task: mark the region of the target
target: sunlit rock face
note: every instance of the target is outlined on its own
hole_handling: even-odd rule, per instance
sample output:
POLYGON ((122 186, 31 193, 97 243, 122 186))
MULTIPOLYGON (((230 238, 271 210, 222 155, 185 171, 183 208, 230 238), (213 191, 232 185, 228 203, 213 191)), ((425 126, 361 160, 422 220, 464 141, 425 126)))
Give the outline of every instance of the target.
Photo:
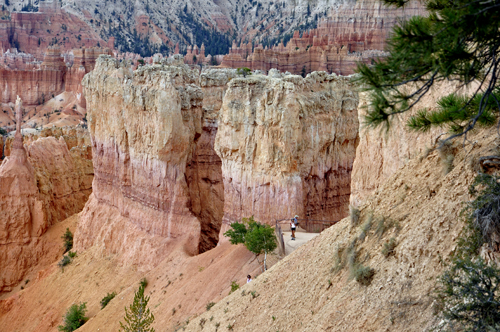
POLYGON ((0 292, 9 291, 22 280, 28 271, 40 261, 47 258, 49 248, 54 246, 41 240, 42 235, 54 224, 82 210, 91 192, 93 172, 90 152, 87 148, 83 134, 77 135, 78 130, 67 130, 67 137, 73 147, 69 148, 63 136, 58 139, 52 136, 47 137, 27 138, 24 145, 20 129, 22 120, 22 106, 19 97, 16 104, 17 133, 10 143, 8 153, 0 167, 0 209, 2 216, 0 223, 0 292), (79 135, 81 140, 76 139, 79 135))
POLYGON ((108 56, 101 56, 97 62, 95 70, 85 76, 83 83, 87 104, 89 127, 92 143, 94 170, 93 194, 84 209, 75 237, 75 246, 81 251, 95 244, 106 253, 117 253, 125 264, 137 264, 145 269, 155 266, 173 246, 183 245, 187 254, 198 253, 200 234, 200 222, 190 210, 190 197, 185 169, 192 158, 196 140, 202 135, 202 92, 199 86, 195 85, 198 72, 190 69, 187 65, 169 66, 157 65, 141 67, 133 72, 124 62, 120 63, 108 56))
POLYGON ((271 70, 269 76, 255 75, 231 80, 221 107, 215 149, 222 161, 222 173, 224 184, 224 214, 221 235, 231 223, 253 215, 257 220, 271 224, 277 219, 289 218, 297 214, 302 218, 329 220, 338 220, 347 215, 350 190, 350 177, 358 139, 358 119, 357 115, 358 95, 349 78, 323 72, 315 72, 304 78, 294 75, 283 75, 271 70))

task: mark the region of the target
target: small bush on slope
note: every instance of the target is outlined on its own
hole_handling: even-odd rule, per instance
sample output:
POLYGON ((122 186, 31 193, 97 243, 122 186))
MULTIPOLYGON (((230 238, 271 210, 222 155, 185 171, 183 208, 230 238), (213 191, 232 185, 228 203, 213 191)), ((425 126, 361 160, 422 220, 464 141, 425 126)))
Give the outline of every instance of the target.
POLYGON ((62 261, 59 261, 58 265, 64 272, 64 267, 70 264, 71 262, 71 258, 67 255, 66 255, 60 260, 62 261))
POLYGON ((446 320, 441 328, 445 330, 454 329, 458 324, 463 331, 500 331, 500 270, 494 263, 488 264, 479 256, 479 251, 485 242, 491 246, 491 236, 499 229, 491 225, 498 225, 498 203, 500 199, 500 188, 497 177, 484 174, 479 174, 471 187, 471 194, 475 194, 476 198, 472 201, 464 211, 466 224, 458 241, 458 245, 450 266, 438 280, 437 296, 443 316, 446 320), (478 187, 482 188, 481 193, 476 192, 478 187))
POLYGON ((239 289, 240 286, 239 285, 236 281, 232 281, 231 284, 231 290, 229 294, 230 294, 239 289))
POLYGON ((357 208, 353 206, 349 206, 350 218, 351 222, 351 226, 355 226, 359 223, 360 215, 360 210, 357 208))
POLYGON ((116 296, 116 293, 114 292, 110 293, 106 293, 108 294, 100 301, 101 309, 101 310, 105 308, 110 301, 116 296))
POLYGON ((66 230, 66 231, 61 237, 64 241, 64 253, 65 253, 71 250, 73 246, 73 235, 69 229, 68 227, 66 230))
POLYGON ((124 319, 125 323, 120 322, 121 328, 126 332, 134 332, 138 331, 147 332, 155 332, 154 329, 149 327, 154 321, 154 316, 147 307, 150 298, 148 296, 144 296, 144 291, 145 287, 144 283, 145 279, 143 279, 138 290, 135 294, 133 303, 130 305, 129 309, 125 308, 125 315, 124 319))
POLYGON ((375 274, 375 270, 374 269, 369 267, 370 266, 365 266, 361 263, 357 262, 353 267, 351 270, 351 273, 355 280, 362 285, 366 286, 370 285, 375 274))
POLYGON ((397 245, 396 239, 393 237, 388 240, 390 241, 385 242, 383 246, 382 252, 383 256, 387 258, 393 254, 394 254, 394 250, 397 245))
POLYGON ((74 304, 69 308, 64 317, 64 325, 59 325, 58 328, 59 331, 70 332, 74 331, 83 325, 88 319, 88 317, 85 317, 86 310, 86 303, 81 303, 80 305, 74 304))

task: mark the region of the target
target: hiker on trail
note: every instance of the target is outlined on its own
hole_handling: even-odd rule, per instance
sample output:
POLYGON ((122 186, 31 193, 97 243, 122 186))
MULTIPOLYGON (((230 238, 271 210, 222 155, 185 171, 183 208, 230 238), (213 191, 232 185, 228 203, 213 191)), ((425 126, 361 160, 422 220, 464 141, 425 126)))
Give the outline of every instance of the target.
POLYGON ((247 283, 250 283, 252 280, 251 275, 247 275, 247 283))
POLYGON ((292 240, 295 240, 295 231, 298 224, 297 218, 298 220, 298 215, 297 215, 292 219, 291 220, 290 225, 291 231, 292 235, 291 233, 292 240))

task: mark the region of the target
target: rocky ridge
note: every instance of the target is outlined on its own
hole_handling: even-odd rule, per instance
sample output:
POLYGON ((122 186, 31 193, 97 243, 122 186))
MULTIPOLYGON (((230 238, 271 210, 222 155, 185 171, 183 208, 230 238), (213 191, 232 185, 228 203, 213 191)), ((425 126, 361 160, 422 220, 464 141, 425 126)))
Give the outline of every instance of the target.
MULTIPOLYGON (((83 16, 79 16, 62 9, 59 1, 39 1, 38 12, 22 12, 21 7, 27 4, 25 1, 11 1, 9 6, 4 5, 5 11, 0 11, 2 18, 0 21, 0 50, 3 52, 11 48, 15 48, 22 52, 31 54, 39 61, 43 60, 46 53, 45 50, 52 45, 57 45, 64 51, 69 51, 75 48, 108 47, 107 42, 100 38, 98 32, 83 19, 83 16)), ((113 47, 114 42, 109 46, 113 47)))
POLYGON ((415 15, 425 15, 426 13, 421 3, 417 1, 410 2, 402 9, 385 8, 379 0, 362 0, 360 1, 348 1, 335 3, 328 15, 319 22, 317 28, 307 31, 294 30, 293 37, 286 43, 281 42, 278 46, 265 47, 261 44, 243 43, 238 47, 234 41, 228 55, 224 56, 221 65, 225 67, 247 67, 253 70, 262 70, 267 71, 271 68, 304 75, 313 71, 325 71, 345 75, 353 74, 358 62, 368 62, 375 58, 385 56, 386 40, 390 32, 399 20, 406 20, 415 15))
MULTIPOLYGON (((382 50, 388 32, 395 23, 397 18, 422 12, 422 8, 417 1, 408 4, 403 12, 385 7, 377 0, 347 1, 330 1, 322 0, 314 2, 304 0, 277 2, 266 0, 261 1, 239 0, 227 0, 215 2, 195 0, 185 1, 173 1, 168 6, 143 0, 132 3, 118 2, 104 4, 97 0, 88 0, 82 1, 64 0, 61 8, 57 2, 40 2, 44 5, 38 5, 39 13, 11 13, 12 21, 23 23, 5 25, 6 37, 9 26, 39 27, 39 36, 28 28, 20 29, 19 40, 25 47, 29 45, 35 46, 39 39, 45 48, 49 39, 44 37, 47 29, 56 31, 64 40, 64 45, 93 46, 116 43, 122 47, 131 41, 135 42, 137 37, 147 44, 166 45, 172 52, 174 44, 179 43, 184 54, 190 45, 200 48, 203 42, 213 52, 217 47, 225 50, 217 52, 223 54, 234 36, 240 41, 251 42, 256 45, 263 43, 275 45, 275 41, 288 40, 295 30, 305 31, 316 28, 323 18, 330 17, 327 24, 322 24, 321 30, 335 30, 327 32, 338 46, 349 44, 349 52, 374 49, 382 50), (54 24, 46 28, 46 17, 54 24), (73 26, 79 27, 80 32, 74 33, 73 26), (61 28, 64 23, 66 29, 61 28)), ((6 9, 20 11, 25 4, 22 0, 12 0, 6 9)), ((302 50, 298 57, 318 60, 318 51, 307 53, 302 50)), ((313 35, 318 37, 318 42, 325 37, 323 31, 317 34, 314 30, 313 35)), ((8 48, 9 42, 8 38, 3 38, 4 48, 8 48)), ((284 56, 279 56, 281 61, 287 62, 284 56)), ((334 49, 329 52, 329 56, 333 57, 334 49)), ((315 67, 311 71, 322 70, 315 67)))

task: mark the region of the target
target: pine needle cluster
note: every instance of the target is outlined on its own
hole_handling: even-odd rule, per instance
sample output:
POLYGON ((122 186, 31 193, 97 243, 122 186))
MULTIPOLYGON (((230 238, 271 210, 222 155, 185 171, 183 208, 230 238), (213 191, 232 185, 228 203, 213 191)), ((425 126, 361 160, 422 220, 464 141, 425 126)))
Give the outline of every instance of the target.
MULTIPOLYGON (((389 126, 392 116, 408 111, 419 102, 435 83, 446 81, 454 81, 459 83, 459 87, 468 86, 473 82, 480 84, 469 97, 448 96, 440 100, 437 111, 430 112, 423 110, 409 120, 408 124, 410 128, 424 131, 435 125, 447 125, 453 136, 465 134, 477 124, 489 125, 493 123, 500 110, 500 96, 497 86, 500 73, 499 53, 500 45, 500 30, 497 25, 500 18, 500 0, 479 1, 461 0, 423 0, 429 16, 416 16, 397 25, 388 41, 388 56, 374 61, 370 64, 359 64, 360 81, 366 90, 370 92, 370 106, 365 119, 367 125, 375 127, 382 125, 389 126)), ((386 4, 402 7, 410 0, 383 0, 386 4)))

